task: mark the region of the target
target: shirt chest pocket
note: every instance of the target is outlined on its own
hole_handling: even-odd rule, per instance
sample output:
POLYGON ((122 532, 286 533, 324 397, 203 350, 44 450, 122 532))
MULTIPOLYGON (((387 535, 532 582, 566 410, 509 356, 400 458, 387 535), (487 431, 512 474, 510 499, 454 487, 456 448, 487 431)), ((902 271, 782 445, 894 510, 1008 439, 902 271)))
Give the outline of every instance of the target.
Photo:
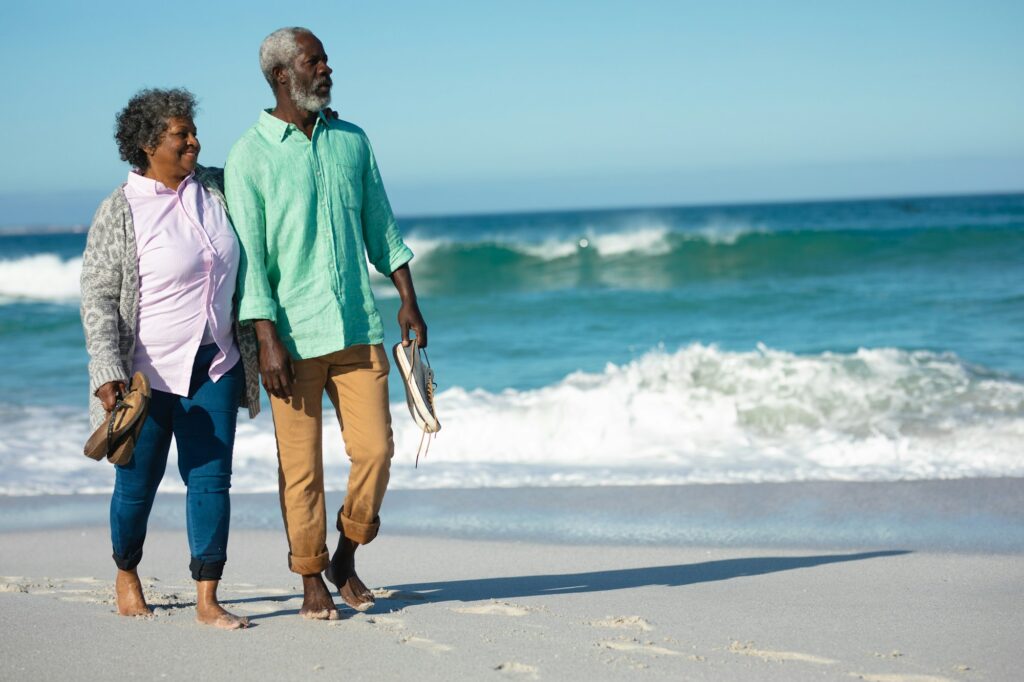
POLYGON ((362 173, 356 167, 339 164, 335 166, 336 177, 335 181, 341 208, 355 211, 357 213, 361 212, 363 195, 362 173))

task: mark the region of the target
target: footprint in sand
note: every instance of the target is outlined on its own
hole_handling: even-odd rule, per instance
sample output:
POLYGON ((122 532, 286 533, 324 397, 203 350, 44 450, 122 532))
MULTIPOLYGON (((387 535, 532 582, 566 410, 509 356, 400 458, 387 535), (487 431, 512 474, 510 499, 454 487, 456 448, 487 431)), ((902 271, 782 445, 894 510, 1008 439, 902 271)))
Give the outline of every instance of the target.
POLYGON ((29 586, 23 583, 12 581, 10 582, 4 582, 0 583, 0 592, 19 593, 29 593, 29 586))
POLYGON ((602 620, 586 622, 585 624, 594 627, 612 628, 621 629, 633 629, 643 631, 652 631, 654 628, 644 619, 638 616, 622 616, 618 617, 608 617, 602 620))
POLYGON ((427 599, 425 595, 413 592, 405 592, 397 590, 387 589, 373 589, 372 592, 375 598, 385 600, 392 600, 408 602, 417 601, 423 601, 427 599))
POLYGON ((865 682, 955 682, 947 677, 939 677, 935 675, 902 675, 898 674, 890 675, 873 675, 869 673, 850 673, 850 677, 854 677, 865 682))
POLYGON ((838 661, 828 658, 800 652, 769 650, 754 648, 752 643, 742 643, 734 640, 729 647, 729 651, 736 654, 759 658, 766 661, 779 663, 793 661, 824 665, 835 665, 838 661))
POLYGON ((519 617, 527 615, 531 609, 506 602, 492 602, 484 605, 461 607, 457 607, 450 609, 458 613, 478 615, 499 615, 504 616, 519 617))
POLYGON ((63 601, 104 604, 112 603, 113 597, 113 588, 112 583, 89 577, 82 577, 63 579, 48 578, 4 577, 0 583, 0 592, 17 592, 30 594, 34 596, 49 596, 63 601))
POLYGON ((529 665, 512 661, 508 661, 499 664, 493 669, 506 675, 519 676, 524 676, 530 679, 538 679, 538 668, 534 666, 529 665))
POLYGON ((268 614, 288 609, 289 603, 297 609, 301 606, 301 598, 284 599, 274 599, 255 601, 248 601, 242 604, 237 605, 248 612, 268 614))
POLYGON ((291 594, 291 590, 280 588, 228 588, 224 590, 225 593, 267 595, 271 596, 291 594))
POLYGON ((452 650, 451 646, 439 643, 422 637, 411 636, 400 639, 400 642, 421 650, 436 654, 444 653, 452 650))
POLYGON ((598 642, 598 646, 615 651, 658 656, 662 655, 675 656, 683 655, 680 652, 656 645, 652 642, 642 642, 633 638, 632 640, 606 640, 598 642))
POLYGON ((391 631, 398 631, 406 628, 403 620, 391 617, 376 615, 365 619, 365 622, 369 625, 379 627, 391 631))

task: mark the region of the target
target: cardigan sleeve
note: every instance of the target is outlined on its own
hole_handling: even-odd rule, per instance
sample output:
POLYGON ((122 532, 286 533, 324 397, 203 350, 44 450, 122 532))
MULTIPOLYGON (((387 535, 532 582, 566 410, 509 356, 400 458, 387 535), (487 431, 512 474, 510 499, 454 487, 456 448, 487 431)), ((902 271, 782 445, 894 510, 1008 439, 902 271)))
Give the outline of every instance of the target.
POLYGON ((123 213, 119 208, 115 193, 102 202, 98 209, 88 232, 81 273, 81 316, 89 358, 90 393, 94 394, 99 387, 111 381, 128 381, 128 375, 120 357, 118 320, 125 249, 125 222, 123 213))

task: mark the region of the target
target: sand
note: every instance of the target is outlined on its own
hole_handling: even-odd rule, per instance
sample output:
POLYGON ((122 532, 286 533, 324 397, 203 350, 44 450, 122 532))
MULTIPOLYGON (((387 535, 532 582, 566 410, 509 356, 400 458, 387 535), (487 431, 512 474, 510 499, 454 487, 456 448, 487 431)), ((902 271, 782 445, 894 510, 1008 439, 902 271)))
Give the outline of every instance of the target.
POLYGON ((121 618, 114 613, 108 532, 99 525, 0 532, 0 679, 177 679, 242 675, 257 679, 476 680, 480 679, 865 680, 903 682, 938 680, 1014 680, 1024 662, 1024 562, 1019 551, 948 551, 886 543, 871 547, 828 546, 825 537, 814 547, 757 546, 582 543, 428 537, 385 533, 358 554, 360 573, 377 594, 377 607, 362 615, 344 607, 339 622, 310 622, 296 615, 302 598, 297 577, 286 571, 284 535, 278 530, 232 529, 230 559, 220 595, 230 610, 250 616, 253 628, 228 633, 196 625, 185 534, 173 528, 151 530, 140 571, 156 615, 146 619, 121 618))

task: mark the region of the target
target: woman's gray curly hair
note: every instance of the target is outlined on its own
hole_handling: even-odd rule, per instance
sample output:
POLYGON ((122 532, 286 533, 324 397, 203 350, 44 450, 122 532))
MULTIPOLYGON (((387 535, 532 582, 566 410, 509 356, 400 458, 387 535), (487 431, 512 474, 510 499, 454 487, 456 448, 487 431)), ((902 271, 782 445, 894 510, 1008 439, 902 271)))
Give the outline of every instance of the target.
POLYGON ((170 89, 143 89, 136 93, 116 116, 115 137, 121 158, 143 173, 148 169, 149 161, 144 149, 156 146, 167 129, 169 118, 180 118, 193 119, 197 108, 197 100, 191 92, 182 88, 170 89))
POLYGON ((296 40, 300 34, 313 35, 309 29, 301 27, 287 27, 276 30, 264 39, 259 50, 260 67, 271 89, 275 89, 273 69, 278 66, 290 69, 300 50, 296 40))

